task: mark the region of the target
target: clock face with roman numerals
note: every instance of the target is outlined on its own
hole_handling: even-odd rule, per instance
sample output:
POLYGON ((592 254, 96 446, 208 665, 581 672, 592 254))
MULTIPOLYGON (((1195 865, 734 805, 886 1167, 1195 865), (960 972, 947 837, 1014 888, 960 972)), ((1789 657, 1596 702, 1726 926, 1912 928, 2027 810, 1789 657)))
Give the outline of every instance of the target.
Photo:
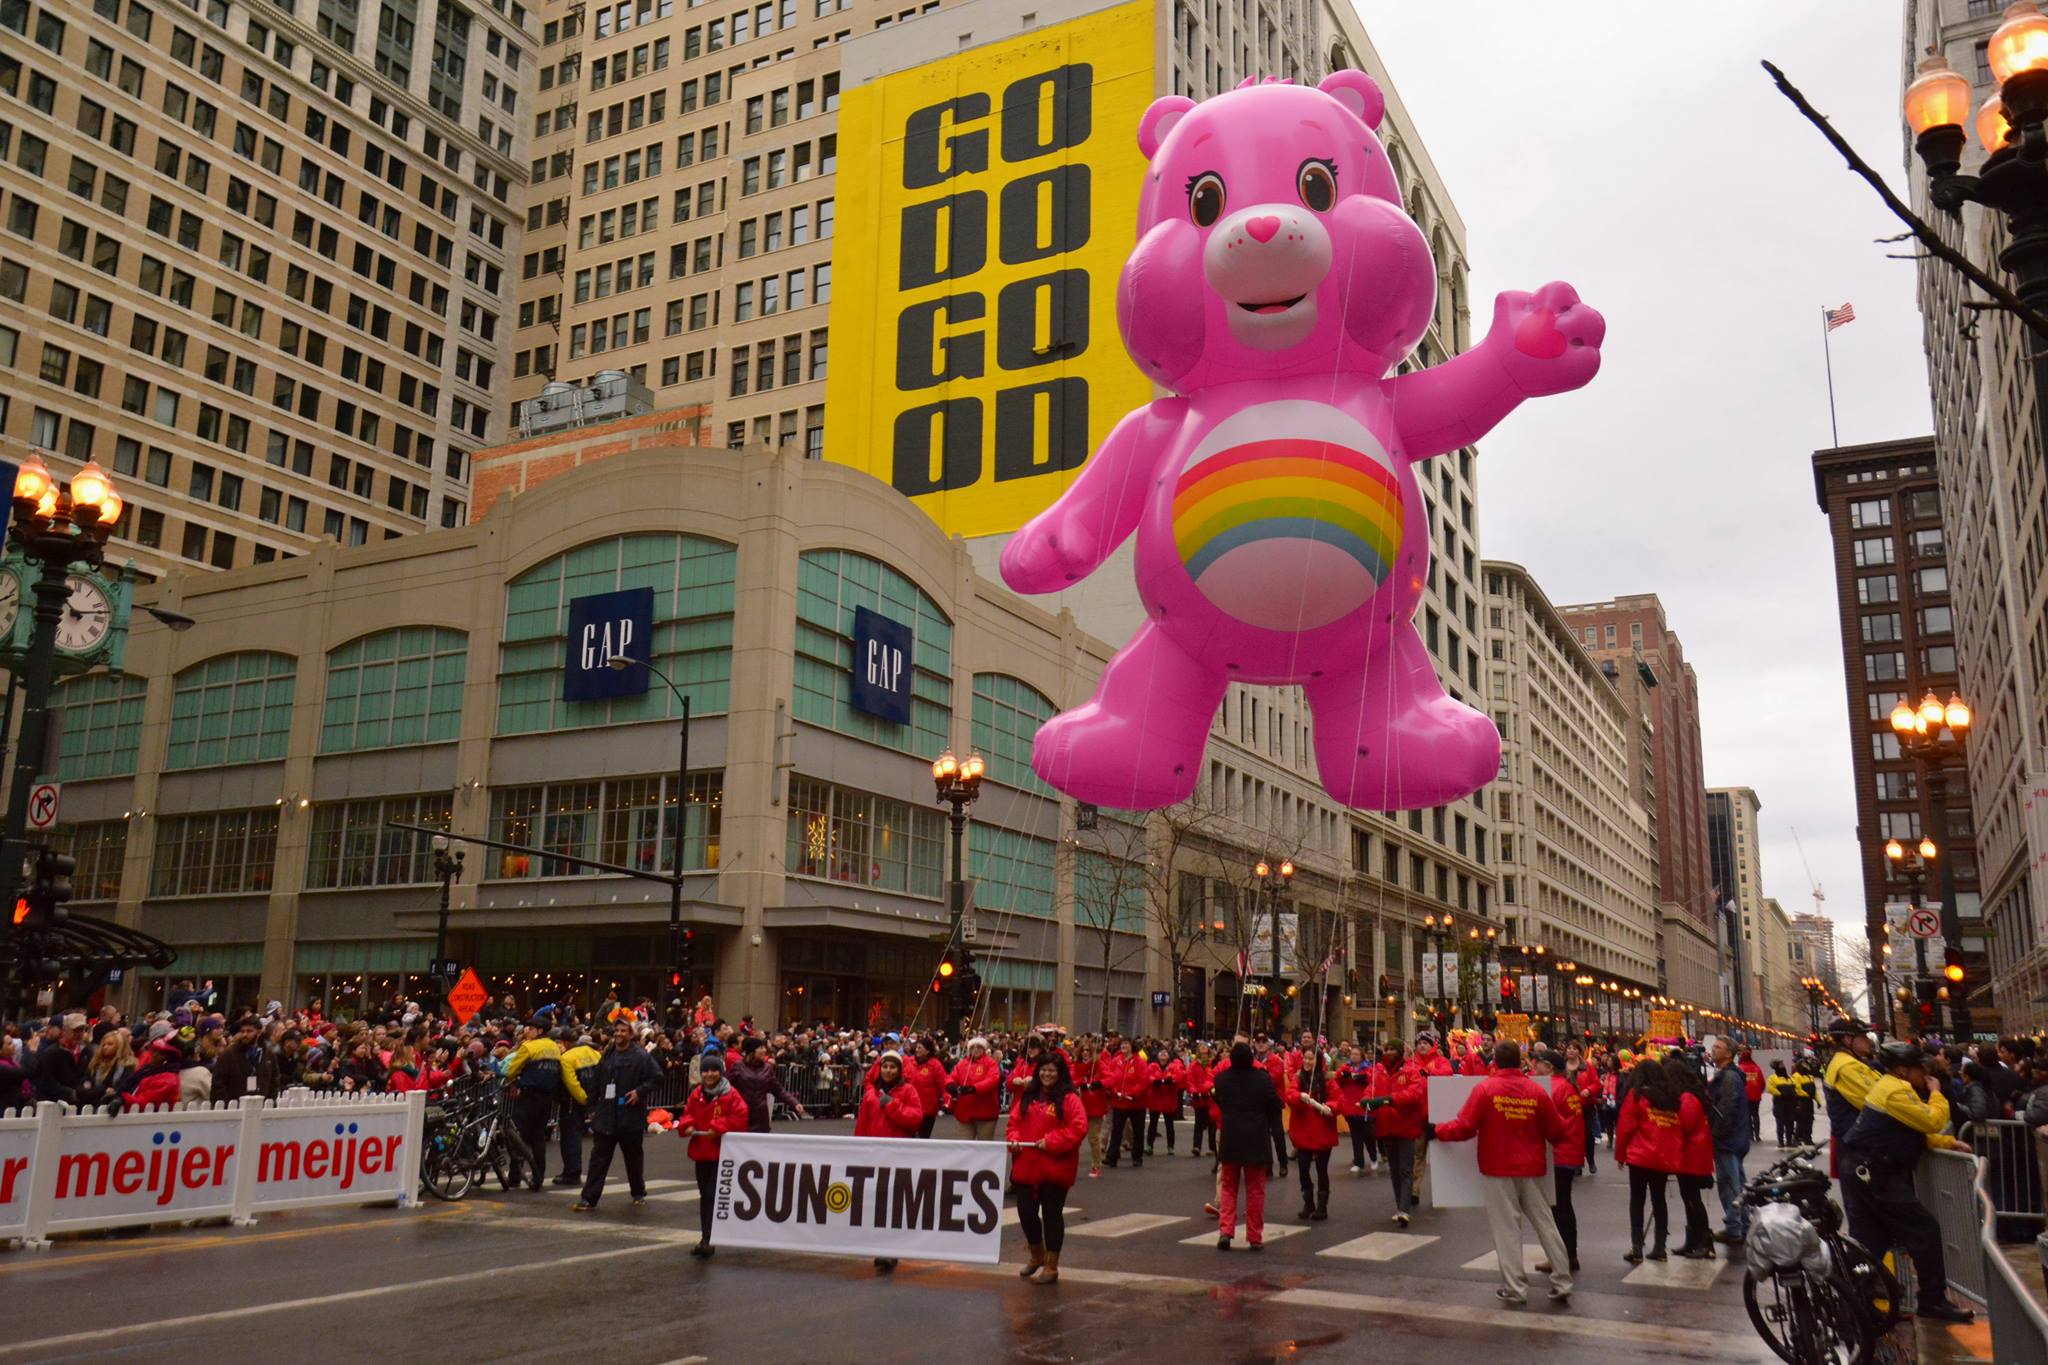
POLYGON ((66 578, 68 594, 56 631, 55 642, 59 649, 72 654, 88 653, 104 643, 112 629, 114 614, 112 601, 103 587, 95 580, 73 573, 66 578))

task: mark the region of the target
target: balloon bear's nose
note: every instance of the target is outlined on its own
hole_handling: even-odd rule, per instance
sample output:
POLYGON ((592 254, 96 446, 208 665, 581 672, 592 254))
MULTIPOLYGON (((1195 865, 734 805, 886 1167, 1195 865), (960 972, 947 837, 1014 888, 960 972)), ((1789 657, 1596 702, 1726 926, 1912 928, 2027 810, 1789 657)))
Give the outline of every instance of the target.
POLYGON ((1246 231, 1260 243, 1267 243, 1277 234, 1281 226, 1281 219, 1276 216, 1261 216, 1248 219, 1245 224, 1246 231))

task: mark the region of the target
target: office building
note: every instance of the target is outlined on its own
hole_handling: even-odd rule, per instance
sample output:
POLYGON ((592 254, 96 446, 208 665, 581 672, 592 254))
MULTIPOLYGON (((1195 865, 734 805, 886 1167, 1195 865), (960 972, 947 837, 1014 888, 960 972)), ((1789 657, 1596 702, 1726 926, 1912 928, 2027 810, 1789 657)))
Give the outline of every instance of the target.
MULTIPOLYGON (((1974 714, 1967 761, 1996 1026, 2011 1032, 2048 1028, 2048 820, 2048 799, 2029 795, 2048 788, 2048 494, 2030 339, 2025 328, 2002 312, 1973 309, 1974 291, 1954 270, 1929 258, 1917 267, 1932 402, 1936 469, 1943 515, 1960 687, 1974 714)), ((1927 50, 1937 50, 1974 84, 1976 104, 1994 93, 1985 47, 2005 8, 1982 0, 1906 0, 1900 79, 1902 90, 1927 50)), ((1953 217, 1930 203, 1927 175, 1906 137, 1899 148, 1914 208, 1956 248, 1979 262, 1994 263, 2009 237, 2001 214, 1970 204, 1953 217)), ((1972 137, 1961 166, 1967 174, 1980 168, 1984 151, 1972 137)))
POLYGON ((1835 940, 1835 922, 1827 915, 1815 913, 1792 916, 1790 924, 1795 977, 1813 977, 1819 979, 1837 1000, 1846 1003, 1835 940))
POLYGON ((518 240, 535 21, 519 3, 391 0, 371 9, 324 0, 146 5, 136 0, 44 3, 0 6, 0 156, 8 163, 0 214, 0 431, 16 446, 41 446, 61 479, 90 457, 115 473, 128 504, 109 557, 156 576, 177 569, 238 567, 302 553, 321 542, 356 546, 468 520, 468 454, 504 434, 501 393, 513 329, 504 309, 518 240))
MULTIPOLYGON (((1950 530, 1936 468, 1934 439, 1917 438, 1816 451, 1813 461, 1816 496, 1832 537, 1847 705, 1849 753, 1855 777, 1859 858, 1863 876, 1862 921, 1873 952, 1880 955, 1886 932, 1885 905, 1908 900, 1909 883, 1884 852, 1886 841, 1896 838, 1909 849, 1934 828, 1932 800, 1920 763, 1902 753, 1889 718, 1901 701, 1916 705, 1929 691, 1945 702, 1964 686, 1958 672, 1957 598, 1951 596, 1950 530)), ((1953 876, 1973 1009, 1990 1006, 1977 838, 1968 771, 1961 761, 1949 765, 1945 788, 1943 858, 1953 876)), ((1941 892, 1929 886, 1921 894, 1938 902, 1941 892)))
POLYGON ((1758 1019, 1766 1004, 1761 984, 1765 969, 1759 962, 1761 922, 1764 912, 1761 871, 1760 824, 1761 801, 1750 787, 1708 789, 1706 796, 1710 861, 1717 901, 1723 978, 1723 1010, 1745 1019, 1758 1019))

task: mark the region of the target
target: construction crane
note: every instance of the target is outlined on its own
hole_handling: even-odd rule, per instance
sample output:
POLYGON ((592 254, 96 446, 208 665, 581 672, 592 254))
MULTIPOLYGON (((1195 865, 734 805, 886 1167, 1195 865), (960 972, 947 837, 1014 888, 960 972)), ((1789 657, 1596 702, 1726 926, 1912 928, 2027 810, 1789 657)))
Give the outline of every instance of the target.
POLYGON ((1814 914, 1824 914, 1825 892, 1814 875, 1811 866, 1798 835, 1796 827, 1792 827, 1792 834, 1808 880, 1814 904, 1814 914))

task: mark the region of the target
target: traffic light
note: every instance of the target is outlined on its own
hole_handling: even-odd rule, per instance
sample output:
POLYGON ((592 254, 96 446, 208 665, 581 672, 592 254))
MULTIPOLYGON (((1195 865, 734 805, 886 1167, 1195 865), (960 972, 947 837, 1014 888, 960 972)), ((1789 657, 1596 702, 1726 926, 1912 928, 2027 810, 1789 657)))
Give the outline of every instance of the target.
POLYGON ((1944 976, 1948 982, 1959 984, 1963 982, 1966 974, 1961 947, 1951 945, 1945 950, 1944 976))
POLYGON ((680 942, 679 960, 675 967, 684 975, 695 974, 695 929, 686 927, 682 930, 680 942))
POLYGON ((68 917, 67 903, 73 896, 72 876, 76 866, 75 858, 44 848, 35 852, 30 886, 15 908, 15 925, 30 930, 47 930, 68 917))

